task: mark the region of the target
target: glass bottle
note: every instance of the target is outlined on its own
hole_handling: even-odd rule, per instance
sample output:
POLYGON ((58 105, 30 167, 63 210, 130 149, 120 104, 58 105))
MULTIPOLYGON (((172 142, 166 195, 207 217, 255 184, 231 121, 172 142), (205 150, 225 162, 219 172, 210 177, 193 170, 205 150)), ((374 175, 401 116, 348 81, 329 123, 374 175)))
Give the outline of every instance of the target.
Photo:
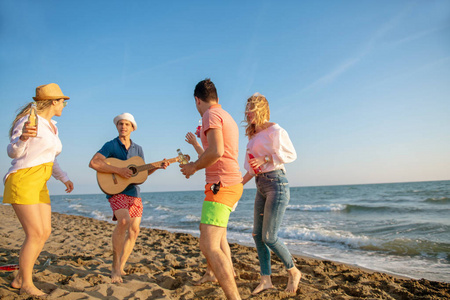
POLYGON ((29 116, 28 118, 29 126, 35 126, 36 128, 36 134, 33 136, 37 136, 37 128, 38 122, 37 107, 35 103, 34 102, 31 104, 29 116))
POLYGON ((177 149, 177 151, 179 159, 180 164, 187 164, 189 163, 185 156, 183 154, 180 149, 177 149))
POLYGON ((198 138, 202 137, 200 136, 201 132, 202 124, 202 119, 200 119, 199 122, 198 127, 197 125, 196 131, 195 133, 198 138))
POLYGON ((30 113, 28 119, 30 127, 31 126, 37 126, 37 108, 35 103, 32 103, 30 109, 30 113))

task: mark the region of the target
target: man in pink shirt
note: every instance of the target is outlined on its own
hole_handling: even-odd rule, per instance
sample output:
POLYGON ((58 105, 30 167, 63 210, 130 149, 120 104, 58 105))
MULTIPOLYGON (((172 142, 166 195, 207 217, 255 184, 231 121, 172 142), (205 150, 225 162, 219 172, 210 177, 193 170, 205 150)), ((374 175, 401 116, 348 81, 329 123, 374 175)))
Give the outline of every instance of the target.
POLYGON ((180 165, 182 173, 188 178, 199 170, 205 168, 206 179, 205 194, 205 200, 203 204, 200 228, 200 248, 219 283, 228 299, 241 299, 234 278, 232 265, 225 252, 221 247, 221 242, 226 241, 226 232, 228 220, 233 207, 239 200, 243 191, 242 178, 238 162, 238 144, 239 134, 237 124, 227 112, 221 108, 215 87, 209 78, 197 83, 194 92, 194 96, 197 109, 202 117, 201 139, 204 151, 199 157, 197 161, 184 165, 180 165))

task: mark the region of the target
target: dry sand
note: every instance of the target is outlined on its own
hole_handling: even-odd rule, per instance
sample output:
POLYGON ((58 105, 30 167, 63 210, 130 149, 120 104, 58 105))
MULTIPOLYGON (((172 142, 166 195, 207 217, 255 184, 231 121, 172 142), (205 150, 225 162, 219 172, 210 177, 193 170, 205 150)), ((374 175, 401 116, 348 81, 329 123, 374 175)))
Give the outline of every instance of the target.
MULTIPOLYGON (((142 228, 137 242, 126 269, 127 273, 122 284, 112 284, 109 276, 112 258, 111 243, 111 234, 115 224, 88 218, 53 213, 53 231, 36 263, 34 277, 36 286, 48 294, 51 299, 226 299, 218 283, 208 283, 201 286, 194 286, 192 282, 200 279, 206 267, 206 262, 199 250, 198 238, 185 234, 142 228), (51 264, 44 268, 44 263, 51 258, 51 264)), ((232 255, 237 275, 237 285, 243 299, 450 299, 450 284, 425 280, 410 280, 370 271, 329 261, 324 261, 297 256, 296 266, 304 273, 296 295, 290 295, 284 292, 287 280, 287 274, 282 264, 277 258, 273 257, 273 281, 275 288, 264 292, 256 296, 251 296, 251 291, 257 286, 259 279, 259 267, 255 248, 231 244, 232 255)), ((24 238, 24 233, 10 205, 0 205, 0 265, 13 264, 18 263, 19 250, 24 238)), ((25 299, 29 297, 18 295, 18 291, 9 287, 16 272, 0 271, 0 299, 25 299)))

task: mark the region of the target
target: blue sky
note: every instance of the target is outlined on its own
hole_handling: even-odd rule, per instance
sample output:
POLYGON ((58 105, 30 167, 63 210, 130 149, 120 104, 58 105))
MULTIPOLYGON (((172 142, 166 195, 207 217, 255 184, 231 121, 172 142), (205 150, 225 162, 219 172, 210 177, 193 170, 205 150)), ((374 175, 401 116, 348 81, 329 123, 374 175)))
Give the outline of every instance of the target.
MULTIPOLYGON (((242 125, 246 99, 255 92, 263 93, 269 100, 272 120, 287 130, 298 153, 298 160, 286 166, 291 186, 330 185, 439 180, 450 180, 450 1, 179 1, 13 1, 1 0, 0 5, 0 96, 3 112, 0 122, 0 169, 3 177, 11 162, 6 153, 9 126, 18 108, 32 100, 37 85, 56 82, 71 99, 61 118, 56 118, 64 150, 57 160, 75 184, 74 194, 100 193, 94 171, 88 168, 89 160, 104 143, 118 135, 111 119, 123 112, 133 113, 140 128, 132 134, 132 139, 143 147, 148 162, 174 157, 178 148, 194 157, 195 151, 183 140, 186 132, 195 130, 199 116, 194 104, 193 89, 197 82, 209 76, 215 82, 222 106, 242 125)), ((155 172, 142 186, 142 191, 201 190, 205 181, 202 170, 186 181, 177 165, 171 165, 168 170, 155 172)), ((53 178, 49 183, 50 194, 63 194, 64 186, 53 178)), ((243 126, 240 132, 240 164, 243 168, 246 139, 243 126)))

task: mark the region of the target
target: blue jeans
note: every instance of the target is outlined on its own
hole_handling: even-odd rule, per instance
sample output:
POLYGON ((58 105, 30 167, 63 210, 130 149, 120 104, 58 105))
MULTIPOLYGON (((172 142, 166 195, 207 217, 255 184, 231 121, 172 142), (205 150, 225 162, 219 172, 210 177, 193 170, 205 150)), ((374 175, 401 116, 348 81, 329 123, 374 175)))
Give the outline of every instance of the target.
POLYGON ((271 275, 271 250, 279 257, 288 270, 295 266, 291 254, 285 245, 278 237, 278 233, 285 211, 290 199, 290 193, 288 181, 283 170, 277 170, 265 173, 256 176, 257 193, 255 198, 254 211, 254 217, 253 236, 256 246, 261 269, 261 275, 271 275))

